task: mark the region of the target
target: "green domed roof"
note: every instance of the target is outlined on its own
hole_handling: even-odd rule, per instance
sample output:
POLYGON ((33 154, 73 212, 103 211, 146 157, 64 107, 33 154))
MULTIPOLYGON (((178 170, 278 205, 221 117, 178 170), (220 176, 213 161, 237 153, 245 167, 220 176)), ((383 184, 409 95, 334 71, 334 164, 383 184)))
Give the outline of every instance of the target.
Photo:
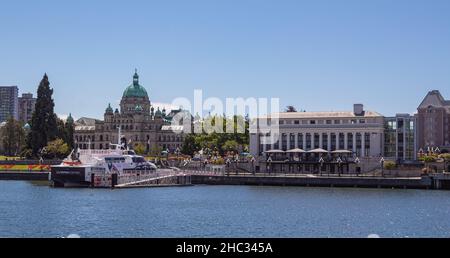
POLYGON ((148 95, 147 92, 145 88, 139 84, 139 77, 136 71, 133 77, 133 84, 127 87, 124 92, 123 95, 123 97, 147 97, 148 99, 148 95))

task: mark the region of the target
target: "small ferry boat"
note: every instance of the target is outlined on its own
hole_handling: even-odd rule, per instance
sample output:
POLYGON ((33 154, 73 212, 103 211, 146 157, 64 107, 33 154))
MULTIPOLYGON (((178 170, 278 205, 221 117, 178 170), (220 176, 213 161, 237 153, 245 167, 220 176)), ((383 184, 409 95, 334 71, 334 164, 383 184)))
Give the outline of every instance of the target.
POLYGON ((61 164, 51 167, 51 180, 54 187, 113 187, 117 185, 144 180, 157 176, 157 169, 156 165, 145 160, 143 156, 136 155, 134 151, 124 147, 120 142, 117 144, 110 144, 116 149, 100 150, 91 150, 93 149, 81 150, 75 149, 61 164))

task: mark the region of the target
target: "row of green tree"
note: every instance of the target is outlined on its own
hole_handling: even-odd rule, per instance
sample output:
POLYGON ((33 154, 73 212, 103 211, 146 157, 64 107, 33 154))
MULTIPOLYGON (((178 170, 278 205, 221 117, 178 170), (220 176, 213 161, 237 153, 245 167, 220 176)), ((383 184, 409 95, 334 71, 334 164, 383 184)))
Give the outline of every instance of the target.
POLYGON ((228 152, 238 153, 239 152, 248 151, 249 135, 249 121, 248 117, 236 116, 236 115, 228 119, 225 115, 222 116, 210 116, 204 119, 201 123, 193 126, 200 126, 202 129, 200 133, 194 133, 186 136, 184 142, 181 152, 187 155, 193 155, 201 150, 202 150, 207 154, 214 152, 218 152, 222 155, 228 152), (215 130, 209 130, 210 126, 214 127, 217 126, 223 126, 222 132, 215 130), (223 124, 216 123, 220 121, 223 124))
POLYGON ((73 119, 69 119, 65 122, 57 117, 54 111, 54 100, 52 99, 53 91, 50 87, 50 83, 47 74, 45 74, 38 87, 36 104, 31 121, 28 122, 29 126, 25 126, 20 122, 13 119, 9 118, 6 123, 1 129, 0 135, 3 146, 3 154, 10 156, 19 156, 29 158, 38 158, 51 159, 56 158, 61 159, 68 155, 74 146, 73 136, 74 130, 73 119))

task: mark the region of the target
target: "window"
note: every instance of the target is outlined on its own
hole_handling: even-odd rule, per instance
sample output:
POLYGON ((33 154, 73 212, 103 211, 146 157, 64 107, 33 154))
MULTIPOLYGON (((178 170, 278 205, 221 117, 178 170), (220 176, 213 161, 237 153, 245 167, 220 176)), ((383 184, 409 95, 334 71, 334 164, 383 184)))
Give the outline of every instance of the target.
POLYGON ((366 121, 364 119, 360 119, 359 122, 361 124, 365 124, 366 121))
POLYGON ((310 124, 316 124, 316 120, 310 120, 310 124))
POLYGON ((341 121, 339 120, 334 120, 334 124, 340 124, 341 121))
POLYGON ((142 157, 132 157, 133 164, 134 163, 144 163, 146 162, 144 158, 142 157))
POLYGON ((300 121, 298 120, 296 120, 295 119, 294 124, 298 125, 300 121))
POLYGON ((279 120, 279 124, 282 125, 284 124, 284 120, 279 120))
POLYGON ((332 124, 332 120, 326 120, 326 124, 328 125, 332 124))

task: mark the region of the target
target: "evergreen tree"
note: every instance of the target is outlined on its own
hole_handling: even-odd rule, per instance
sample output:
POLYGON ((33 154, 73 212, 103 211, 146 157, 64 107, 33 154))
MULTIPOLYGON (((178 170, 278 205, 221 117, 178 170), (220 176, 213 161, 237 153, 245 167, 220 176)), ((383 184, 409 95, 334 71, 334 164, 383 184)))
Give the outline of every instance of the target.
POLYGON ((50 85, 47 74, 45 74, 39 85, 37 95, 37 100, 35 106, 35 110, 32 117, 31 125, 31 129, 29 143, 31 150, 32 148, 33 155, 37 156, 37 155, 42 148, 46 146, 48 142, 56 139, 58 131, 56 116, 54 112, 54 102, 52 98, 53 91, 50 87, 50 85))
POLYGON ((66 137, 65 141, 68 145, 70 149, 73 149, 75 147, 74 138, 74 120, 71 115, 70 113, 69 116, 66 121, 65 126, 66 137))
POLYGON ((3 144, 4 149, 4 153, 9 156, 14 156, 18 155, 24 146, 25 140, 25 132, 20 122, 16 121, 14 118, 10 117, 5 125, 2 129, 1 135, 2 135, 1 139, 3 144))

